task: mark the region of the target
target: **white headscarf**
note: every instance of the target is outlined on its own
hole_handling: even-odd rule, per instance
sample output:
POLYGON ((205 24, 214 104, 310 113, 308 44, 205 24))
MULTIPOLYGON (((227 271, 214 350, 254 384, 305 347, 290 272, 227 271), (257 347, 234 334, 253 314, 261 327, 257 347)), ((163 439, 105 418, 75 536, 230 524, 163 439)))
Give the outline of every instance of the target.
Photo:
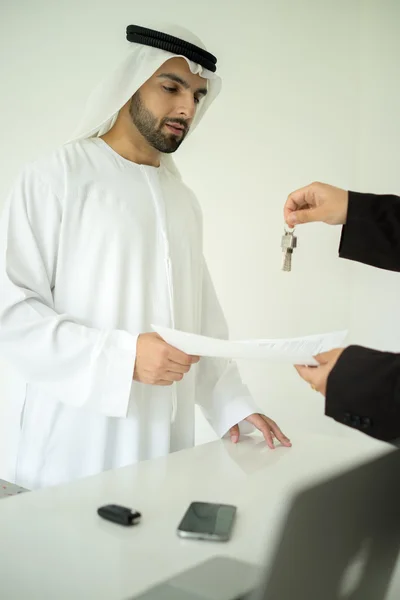
MULTIPOLYGON (((202 100, 192 124, 190 131, 193 131, 221 90, 221 80, 219 76, 181 55, 173 54, 163 50, 135 43, 129 42, 129 48, 127 54, 120 64, 93 90, 88 99, 83 117, 78 127, 69 141, 70 142, 90 137, 101 136, 108 132, 114 124, 120 110, 143 84, 168 60, 174 57, 180 57, 186 60, 192 73, 207 79, 208 91, 207 96, 202 100)), ((178 26, 164 25, 156 29, 191 43, 206 50, 204 44, 191 32, 178 26)), ((161 161, 178 176, 179 174, 170 154, 162 154, 161 161)))

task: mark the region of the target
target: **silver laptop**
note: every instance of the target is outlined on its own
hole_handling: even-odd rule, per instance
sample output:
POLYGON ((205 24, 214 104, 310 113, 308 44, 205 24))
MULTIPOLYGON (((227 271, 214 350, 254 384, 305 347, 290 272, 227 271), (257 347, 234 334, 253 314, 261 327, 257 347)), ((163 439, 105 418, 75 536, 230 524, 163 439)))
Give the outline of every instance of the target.
POLYGON ((400 545, 400 450, 396 449, 380 457, 297 493, 292 500, 273 559, 263 572, 252 565, 226 557, 215 557, 164 582, 135 597, 135 600, 382 600, 386 598, 393 571, 398 558, 400 545))

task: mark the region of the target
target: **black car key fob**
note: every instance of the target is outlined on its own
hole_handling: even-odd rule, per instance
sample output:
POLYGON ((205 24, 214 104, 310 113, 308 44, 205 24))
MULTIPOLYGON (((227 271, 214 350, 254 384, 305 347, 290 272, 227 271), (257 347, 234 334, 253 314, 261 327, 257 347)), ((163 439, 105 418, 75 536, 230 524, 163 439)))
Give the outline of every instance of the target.
POLYGON ((131 526, 136 524, 140 521, 141 517, 141 513, 137 511, 133 511, 129 508, 118 505, 109 504, 98 508, 97 513, 103 518, 110 521, 126 526, 131 526))

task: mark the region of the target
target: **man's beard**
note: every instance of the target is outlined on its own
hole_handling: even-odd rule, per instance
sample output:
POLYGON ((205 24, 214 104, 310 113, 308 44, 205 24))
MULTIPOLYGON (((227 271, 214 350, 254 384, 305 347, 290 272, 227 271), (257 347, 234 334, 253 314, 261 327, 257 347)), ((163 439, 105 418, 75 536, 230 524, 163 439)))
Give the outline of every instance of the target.
POLYGON ((129 112, 133 122, 140 133, 153 148, 162 153, 172 153, 176 151, 182 143, 188 132, 188 127, 185 119, 172 119, 164 118, 158 125, 157 118, 144 106, 139 92, 136 92, 132 98, 129 109, 129 112), (174 124, 178 124, 184 127, 182 135, 178 137, 172 133, 171 134, 163 133, 162 129, 167 123, 174 124))

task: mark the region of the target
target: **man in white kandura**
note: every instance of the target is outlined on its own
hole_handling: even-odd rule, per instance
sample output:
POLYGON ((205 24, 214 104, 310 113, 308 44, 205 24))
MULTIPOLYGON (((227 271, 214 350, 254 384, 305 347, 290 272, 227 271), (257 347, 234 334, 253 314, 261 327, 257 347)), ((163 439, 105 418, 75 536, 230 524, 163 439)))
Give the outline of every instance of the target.
MULTIPOLYGON (((176 27, 163 32, 128 26, 129 53, 120 65, 91 95, 83 120, 73 139, 53 153, 24 167, 10 194, 2 217, 0 269, 0 353, 22 373, 26 386, 25 399, 19 403, 20 421, 15 482, 30 489, 66 482, 192 446, 194 442, 194 412, 196 402, 220 437, 229 432, 233 443, 239 439, 239 423, 245 420, 260 430, 271 448, 274 436, 287 447, 291 444, 273 421, 260 413, 232 361, 188 356, 165 343, 157 334, 151 332, 151 323, 223 339, 229 335, 203 256, 201 211, 193 193, 184 184, 170 156, 199 121, 221 89, 215 59, 191 33, 176 27)), ((15 407, 17 398, 7 399, 15 407)))

